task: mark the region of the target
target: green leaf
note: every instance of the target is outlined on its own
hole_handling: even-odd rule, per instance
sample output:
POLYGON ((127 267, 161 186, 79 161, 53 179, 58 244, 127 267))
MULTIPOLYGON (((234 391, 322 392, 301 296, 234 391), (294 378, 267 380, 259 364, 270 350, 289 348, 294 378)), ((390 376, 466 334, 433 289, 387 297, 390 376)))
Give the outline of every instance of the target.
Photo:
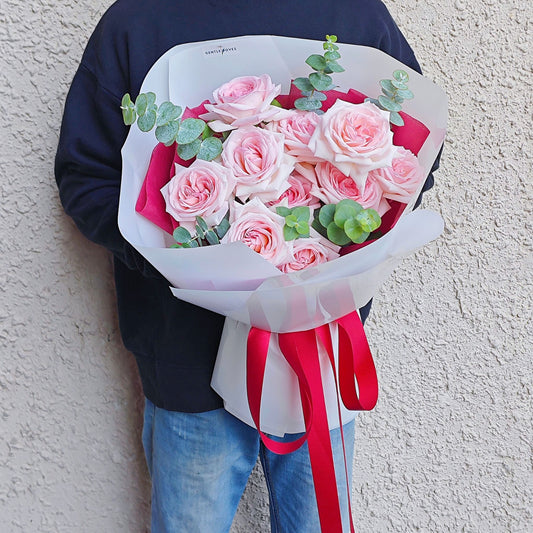
POLYGON ((303 77, 299 77, 294 80, 293 83, 296 87, 302 91, 308 92, 312 92, 314 88, 308 78, 303 77))
POLYGON ((335 206, 334 221, 339 228, 343 228, 347 220, 357 217, 362 210, 363 210, 362 206, 353 200, 349 199, 343 199, 335 206))
POLYGON ((156 112, 152 109, 149 109, 144 115, 139 117, 137 122, 138 126, 141 131, 146 132, 150 131, 155 125, 157 116, 156 112))
POLYGON ((406 100, 408 100, 414 98, 414 96, 413 92, 408 89, 404 90, 398 90, 396 95, 406 100))
POLYGON ((203 232, 207 232, 209 228, 208 227, 208 226, 203 218, 199 216, 196 216, 196 224, 200 227, 203 232))
POLYGON ((388 97, 381 94, 378 98, 380 105, 388 111, 395 112, 397 112, 401 110, 401 105, 395 102, 388 97))
POLYGON ((295 107, 300 110, 309 111, 314 111, 320 109, 322 105, 319 100, 315 100, 307 97, 297 99, 294 103, 295 107))
POLYGON ((132 107, 127 107, 122 109, 122 113, 124 124, 128 126, 134 124, 137 118, 137 115, 135 111, 132 107))
POLYGON ((391 80, 392 85, 397 89, 403 90, 407 90, 408 88, 406 84, 398 81, 396 80, 391 80))
POLYGON ((373 103, 375 105, 379 107, 379 101, 377 99, 371 98, 365 98, 365 100, 363 101, 373 103))
POLYGON ((318 219, 321 225, 326 228, 333 222, 335 213, 336 205, 334 204, 326 204, 320 208, 318 219))
POLYGON ((285 217, 285 222, 286 226, 293 228, 294 226, 295 228, 298 223, 298 220, 295 215, 292 214, 285 217))
POLYGON ((299 235, 299 237, 309 237, 309 224, 306 222, 301 222, 296 225, 295 228, 297 231, 299 235))
POLYGON ((190 233, 185 227, 180 226, 175 229, 173 233, 173 237, 175 241, 182 244, 184 243, 188 243, 192 238, 192 237, 190 233))
POLYGON ((312 95, 308 97, 310 100, 321 101, 319 102, 327 100, 327 95, 324 94, 324 93, 317 91, 315 91, 312 95))
POLYGON ((318 72, 314 72, 309 75, 309 80, 314 89, 320 91, 327 90, 332 84, 332 79, 329 75, 318 72))
POLYGON ((368 237, 369 233, 364 231, 359 222, 355 219, 351 219, 346 222, 344 229, 347 236, 352 242, 357 243, 362 243, 368 237))
POLYGON ((335 61, 327 61, 327 68, 332 72, 338 73, 346 71, 345 70, 345 69, 335 61))
POLYGON ((135 103, 135 109, 138 115, 141 117, 144 115, 148 106, 148 99, 146 94, 142 93, 138 95, 138 96, 135 103))
POLYGON ((337 36, 335 35, 326 35, 326 40, 331 43, 333 43, 337 42, 337 36))
POLYGON ((381 224, 381 218, 377 212, 373 209, 370 208, 363 211, 357 215, 356 219, 359 224, 364 231, 369 233, 373 231, 378 228, 381 224))
POLYGON ((201 143, 202 142, 200 139, 196 139, 192 142, 187 144, 179 144, 177 148, 177 152, 180 158, 187 161, 195 157, 198 153, 200 149, 201 143))
POLYGON ((284 217, 286 217, 290 215, 292 211, 290 208, 283 206, 280 206, 276 207, 276 213, 281 216, 284 217))
POLYGON ((317 54, 313 54, 307 58, 306 63, 312 68, 317 71, 323 71, 326 66, 326 61, 323 56, 317 54))
POLYGON ((211 161, 217 157, 221 154, 223 148, 222 143, 220 139, 215 137, 208 137, 202 141, 197 155, 197 158, 202 160, 211 161))
POLYGON ((404 122, 402 118, 399 113, 395 112, 391 112, 390 115, 390 120, 391 124, 393 124, 397 126, 403 126, 404 124, 404 122))
POLYGON ((197 241, 193 239, 188 244, 190 248, 196 248, 202 245, 197 242, 197 241))
POLYGON ((205 236, 209 244, 212 245, 218 244, 220 243, 219 239, 217 235, 212 229, 208 230, 205 236))
POLYGON ((230 228, 230 224, 227 218, 224 218, 220 223, 219 225, 214 228, 220 240, 221 239, 222 239, 229 229, 230 228))
POLYGON ((271 103, 271 105, 279 108, 282 108, 282 106, 278 100, 277 99, 273 99, 271 103))
POLYGON ((382 89, 386 94, 391 95, 395 93, 396 89, 392 83, 392 81, 388 79, 385 79, 380 81, 380 86, 381 84, 382 89))
POLYGON ((339 246, 343 246, 351 242, 351 240, 345 233, 344 229, 340 228, 333 222, 327 226, 327 236, 330 241, 339 246))
POLYGON ((312 223, 312 228, 325 238, 327 238, 327 231, 325 227, 321 225, 321 224, 318 219, 319 218, 315 218, 312 223))
POLYGON ((325 61, 334 61, 340 59, 341 55, 336 51, 328 51, 324 54, 324 58, 327 60, 325 61))
POLYGON ((409 77, 406 71, 402 70, 397 70, 393 72, 393 76, 397 81, 405 83, 409 81, 409 77))
POLYGON ((162 126, 176 120, 181 116, 182 108, 173 104, 170 102, 164 102, 160 105, 156 125, 158 126, 162 126))
POLYGON ((200 136, 203 132, 205 126, 205 122, 200 119, 196 119, 190 118, 182 121, 180 127, 177 138, 177 143, 185 145, 191 143, 200 136))
POLYGON ((292 214, 296 217, 299 222, 304 221, 306 222, 309 221, 310 215, 310 208, 307 206, 299 206, 292 209, 292 214))
POLYGON ((155 135, 157 140, 165 145, 170 146, 174 142, 179 129, 179 121, 174 121, 157 127, 155 131, 155 135))
POLYGON ((284 237, 285 240, 288 241, 294 240, 298 238, 298 232, 296 228, 285 225, 283 229, 284 237))

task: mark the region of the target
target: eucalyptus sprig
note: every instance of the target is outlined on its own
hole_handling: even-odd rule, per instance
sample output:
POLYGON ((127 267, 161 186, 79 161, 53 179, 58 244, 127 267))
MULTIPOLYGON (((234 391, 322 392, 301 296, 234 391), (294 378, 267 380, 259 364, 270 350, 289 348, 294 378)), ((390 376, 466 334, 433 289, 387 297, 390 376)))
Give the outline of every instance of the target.
POLYGON ((390 122, 395 125, 399 126, 403 126, 404 122, 399 113, 402 107, 401 104, 406 100, 411 99, 415 96, 408 88, 407 83, 409 79, 408 73, 400 69, 393 72, 393 79, 384 79, 380 81, 383 94, 376 99, 370 98, 364 99, 373 103, 381 109, 390 112, 390 122))
POLYGON ((194 158, 210 161, 216 158, 222 151, 222 142, 203 120, 194 118, 181 119, 182 108, 169 102, 164 102, 158 107, 156 103, 156 95, 152 92, 138 94, 139 95, 134 103, 129 94, 125 94, 122 99, 121 106, 124 123, 129 126, 136 122, 140 130, 144 132, 150 131, 156 126, 155 135, 158 141, 168 146, 177 143, 177 152, 181 159, 186 160, 194 158))
POLYGON ((229 229, 230 225, 228 219, 224 218, 218 225, 211 228, 208 227, 205 221, 202 217, 198 216, 196 218, 196 235, 194 238, 191 234, 185 227, 181 226, 177 227, 173 233, 173 238, 177 242, 170 247, 173 248, 194 248, 201 247, 205 245, 210 245, 219 244, 221 239, 222 239, 229 229))
POLYGON ((338 246, 343 246, 352 243, 362 243, 367 239, 371 232, 377 229, 381 224, 381 218, 377 212, 373 209, 365 209, 358 203, 351 199, 345 199, 335 204, 327 204, 321 207, 319 211, 315 213, 315 218, 312 225, 314 229, 338 246))
POLYGON ((303 97, 296 100, 294 104, 297 109, 308 111, 317 111, 321 109, 322 102, 328 98, 323 92, 334 88, 333 80, 330 74, 344 71, 343 67, 339 65, 338 60, 341 56, 338 51, 339 47, 335 44, 338 38, 334 35, 326 35, 326 42, 322 44, 325 51, 324 55, 313 54, 308 57, 306 62, 315 72, 311 73, 308 77, 298 77, 293 82, 296 87, 302 92, 303 97))
POLYGON ((293 240, 300 238, 309 237, 310 231, 309 225, 310 213, 310 208, 307 206, 301 206, 290 208, 282 206, 278 206, 276 209, 277 214, 285 218, 285 224, 283 228, 284 238, 287 242, 293 240))

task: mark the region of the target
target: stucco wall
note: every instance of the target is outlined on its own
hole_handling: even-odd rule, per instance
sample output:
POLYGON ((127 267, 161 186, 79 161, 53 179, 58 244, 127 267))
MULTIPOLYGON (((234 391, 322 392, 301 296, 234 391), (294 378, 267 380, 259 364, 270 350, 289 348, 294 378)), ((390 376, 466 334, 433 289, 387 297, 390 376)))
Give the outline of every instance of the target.
MULTIPOLYGON (((524 533, 533 529, 530 507, 533 500, 531 459, 532 293, 531 81, 532 5, 529 0, 388 0, 388 6, 411 43, 427 75, 446 89, 450 99, 449 133, 436 187, 423 204, 442 213, 448 226, 443 237, 407 261, 387 283, 376 302, 367 330, 380 374, 381 398, 375 411, 359 416, 353 489, 355 521, 359 532, 461 532, 524 533)), ((4 532, 147 532, 149 484, 140 446, 142 397, 133 360, 119 342, 108 253, 83 239, 59 207, 51 170, 65 94, 89 34, 110 1, 2 0, 0 13, 0 338, 0 530, 4 532)), ((266 493, 259 473, 255 471, 237 515, 233 533, 268 531, 266 493)))

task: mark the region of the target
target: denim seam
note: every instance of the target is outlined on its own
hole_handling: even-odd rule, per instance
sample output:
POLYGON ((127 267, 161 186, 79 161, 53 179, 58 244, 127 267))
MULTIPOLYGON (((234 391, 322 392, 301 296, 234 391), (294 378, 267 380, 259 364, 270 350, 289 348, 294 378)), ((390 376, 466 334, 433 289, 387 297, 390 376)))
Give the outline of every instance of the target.
POLYGON ((260 456, 262 460, 263 467, 265 479, 269 495, 270 502, 271 524, 271 529, 273 525, 276 529, 271 531, 271 533, 279 533, 281 520, 279 515, 279 511, 276 499, 275 498, 274 490, 273 486, 271 482, 271 475, 269 462, 268 457, 265 450, 265 446, 262 441, 260 444, 260 456), (272 523, 272 518, 274 519, 274 523, 272 523))

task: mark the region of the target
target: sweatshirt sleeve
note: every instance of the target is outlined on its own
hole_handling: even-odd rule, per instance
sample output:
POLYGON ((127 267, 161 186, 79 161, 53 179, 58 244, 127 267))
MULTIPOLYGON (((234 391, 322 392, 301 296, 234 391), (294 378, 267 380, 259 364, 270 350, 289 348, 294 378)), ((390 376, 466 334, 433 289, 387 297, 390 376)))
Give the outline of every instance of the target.
MULTIPOLYGON (((66 212, 73 220, 82 233, 90 240, 105 247, 130 268, 138 270, 146 276, 161 277, 157 272, 120 234, 117 221, 121 174, 121 149, 127 135, 127 128, 123 123, 120 107, 121 98, 102 85, 88 63, 83 60, 74 78, 66 100, 58 148, 55 163, 55 174, 61 201, 66 212)), ((89 57, 90 48, 83 58, 89 57)))

